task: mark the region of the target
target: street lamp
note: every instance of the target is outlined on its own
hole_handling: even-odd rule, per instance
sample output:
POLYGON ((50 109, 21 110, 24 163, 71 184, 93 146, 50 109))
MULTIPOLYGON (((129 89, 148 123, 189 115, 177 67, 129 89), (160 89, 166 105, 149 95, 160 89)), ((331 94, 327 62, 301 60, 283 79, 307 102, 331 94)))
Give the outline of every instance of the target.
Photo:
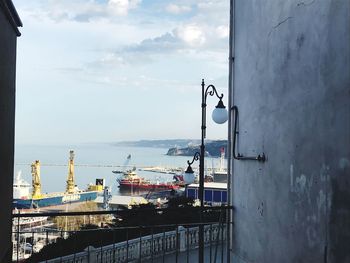
MULTIPOLYGON (((214 110, 212 114, 212 118, 216 123, 221 124, 225 123, 228 118, 228 114, 222 100, 223 94, 219 95, 214 85, 210 85, 205 87, 204 79, 202 79, 202 101, 201 105, 202 111, 201 136, 200 153, 196 152, 191 163, 188 160, 188 167, 185 173, 185 177, 190 178, 191 172, 193 176, 193 171, 191 165, 194 161, 199 159, 199 185, 198 198, 200 202, 201 209, 200 220, 202 224, 202 216, 204 205, 204 161, 205 149, 204 140, 206 136, 206 102, 208 95, 212 96, 216 95, 219 100, 218 104, 214 110)), ((199 229, 199 262, 204 262, 204 227, 201 223, 199 229)))
POLYGON ((193 159, 190 163, 189 159, 188 162, 187 160, 188 166, 184 174, 184 180, 185 184, 189 184, 193 183, 195 179, 194 172, 191 166, 194 162, 195 161, 199 160, 200 154, 199 152, 196 152, 194 155, 193 159))

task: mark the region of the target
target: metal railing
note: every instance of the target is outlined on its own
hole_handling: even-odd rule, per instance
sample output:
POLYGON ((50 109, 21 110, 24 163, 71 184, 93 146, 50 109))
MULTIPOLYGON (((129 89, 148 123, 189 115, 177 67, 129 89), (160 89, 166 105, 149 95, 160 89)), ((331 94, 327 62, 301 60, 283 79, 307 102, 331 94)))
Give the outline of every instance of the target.
MULTIPOLYGON (((135 211, 127 210, 49 213, 23 214, 13 214, 15 228, 13 232, 14 255, 13 260, 19 262, 84 262, 99 262, 103 263, 118 262, 198 262, 199 231, 201 224, 204 229, 205 262, 225 262, 227 247, 226 239, 227 235, 226 230, 226 213, 233 207, 225 206, 221 207, 206 207, 202 210, 200 207, 156 209, 156 213, 164 213, 171 212, 191 215, 199 213, 216 213, 217 219, 200 223, 198 219, 191 222, 184 221, 168 224, 149 224, 133 226, 120 226, 111 224, 102 228, 71 230, 66 230, 49 228, 29 229, 20 229, 20 219, 36 217, 49 217, 49 218, 86 216, 91 220, 95 216, 110 215, 117 219, 123 216, 133 216, 135 211), (35 247, 38 243, 43 245, 43 249, 39 252, 35 247), (55 250, 55 254, 50 254, 48 246, 51 246, 51 251, 55 250), (36 257, 42 253, 42 258, 36 257), (67 243, 71 245, 67 250, 67 243)), ((145 209, 137 212, 144 212, 149 209, 145 209)))

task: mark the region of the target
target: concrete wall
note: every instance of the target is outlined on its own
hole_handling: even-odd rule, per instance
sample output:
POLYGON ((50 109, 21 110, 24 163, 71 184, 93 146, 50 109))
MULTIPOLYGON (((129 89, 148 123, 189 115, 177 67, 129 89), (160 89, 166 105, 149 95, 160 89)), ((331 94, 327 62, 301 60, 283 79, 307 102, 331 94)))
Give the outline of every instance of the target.
POLYGON ((234 84, 231 90, 234 103, 240 109, 238 148, 241 154, 253 155, 265 152, 268 159, 264 164, 253 161, 234 161, 233 166, 232 200, 234 206, 233 219, 233 251, 232 258, 239 262, 280 263, 311 262, 333 262, 341 263, 350 262, 350 0, 235 0, 235 40, 234 84))
POLYGON ((14 147, 15 103, 15 76, 16 54, 16 41, 17 35, 12 24, 9 21, 10 15, 8 7, 4 2, 0 4, 0 201, 0 262, 10 262, 12 257, 11 229, 12 223, 12 202, 13 180, 14 147))

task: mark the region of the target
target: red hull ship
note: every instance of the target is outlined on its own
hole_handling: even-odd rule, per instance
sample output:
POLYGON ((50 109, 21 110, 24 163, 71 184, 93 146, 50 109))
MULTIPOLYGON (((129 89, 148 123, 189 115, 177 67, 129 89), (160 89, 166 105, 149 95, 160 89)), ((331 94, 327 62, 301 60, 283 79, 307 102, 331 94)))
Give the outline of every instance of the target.
POLYGON ((123 177, 116 180, 119 182, 119 187, 125 189, 141 189, 148 190, 152 189, 157 190, 174 190, 179 189, 181 185, 177 182, 162 183, 158 182, 154 183, 150 181, 140 177, 133 171, 128 171, 124 173, 123 172, 123 177))

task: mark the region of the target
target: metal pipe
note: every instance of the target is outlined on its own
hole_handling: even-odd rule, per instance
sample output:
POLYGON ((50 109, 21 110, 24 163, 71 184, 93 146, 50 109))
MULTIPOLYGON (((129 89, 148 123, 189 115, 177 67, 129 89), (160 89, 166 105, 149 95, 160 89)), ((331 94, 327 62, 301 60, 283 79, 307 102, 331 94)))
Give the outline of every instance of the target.
POLYGON ((234 113, 234 118, 233 137, 233 149, 232 154, 233 152, 233 158, 237 160, 250 160, 262 162, 265 162, 266 160, 265 154, 263 153, 256 156, 243 156, 242 154, 238 153, 236 155, 236 144, 238 132, 237 129, 237 125, 239 117, 239 113, 238 108, 237 106, 233 106, 230 108, 234 113))

